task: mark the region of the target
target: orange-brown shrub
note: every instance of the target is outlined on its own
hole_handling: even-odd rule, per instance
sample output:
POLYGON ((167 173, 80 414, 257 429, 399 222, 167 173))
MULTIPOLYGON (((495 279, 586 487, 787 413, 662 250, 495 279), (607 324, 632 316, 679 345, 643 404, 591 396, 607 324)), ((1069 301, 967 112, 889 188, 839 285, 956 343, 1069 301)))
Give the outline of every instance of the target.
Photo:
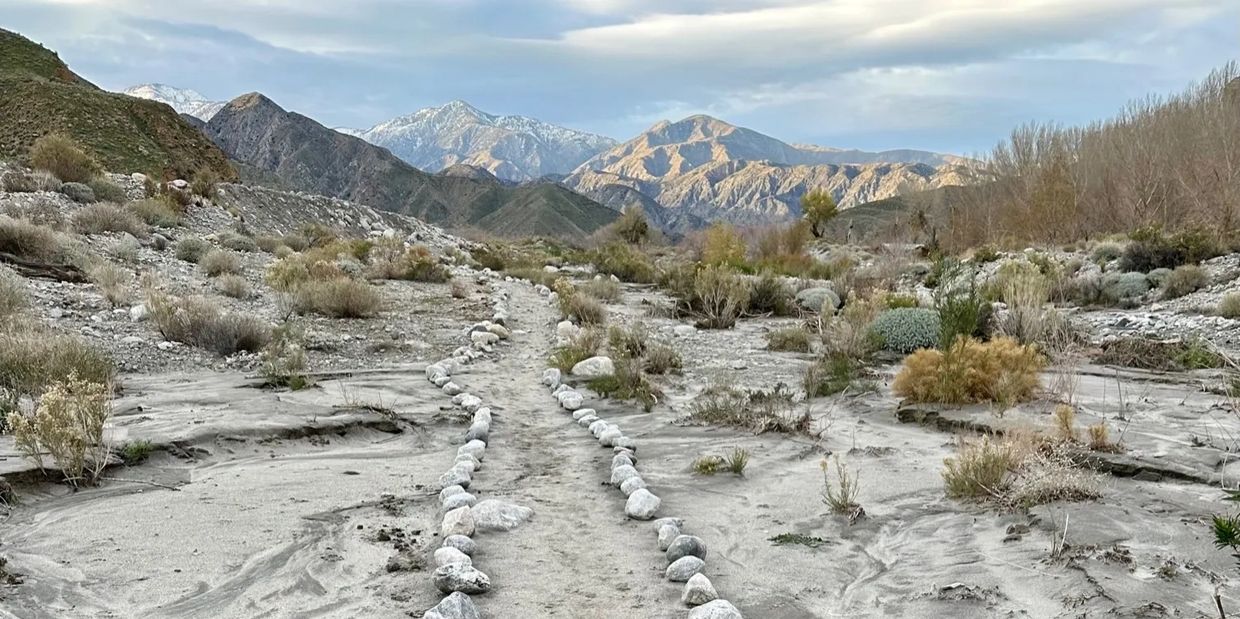
POLYGON ((914 352, 905 359, 904 366, 893 383, 893 392, 913 402, 931 402, 953 404, 984 402, 998 402, 1006 405, 1030 399, 1040 384, 1039 373, 1045 365, 1045 359, 1034 346, 1021 345, 1014 339, 1002 337, 986 342, 960 337, 945 351, 925 349, 914 352))

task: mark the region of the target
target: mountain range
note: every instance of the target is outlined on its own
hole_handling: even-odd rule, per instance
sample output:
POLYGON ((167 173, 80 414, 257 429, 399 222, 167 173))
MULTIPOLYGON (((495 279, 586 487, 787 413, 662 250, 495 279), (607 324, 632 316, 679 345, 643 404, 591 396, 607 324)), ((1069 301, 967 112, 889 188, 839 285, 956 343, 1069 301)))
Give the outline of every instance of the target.
POLYGON ((207 100, 204 96, 194 90, 178 88, 162 84, 155 83, 140 85, 125 89, 122 93, 129 96, 152 100, 167 104, 180 114, 191 116, 204 122, 208 121, 221 109, 225 106, 225 102, 207 100))
POLYGON ((225 180, 235 178, 236 174, 221 151, 199 131, 165 105, 105 91, 75 73, 52 51, 16 33, 0 29, 0 158, 22 158, 37 138, 50 133, 61 133, 80 143, 107 169, 118 172, 169 173, 187 177, 206 168, 225 180))
POLYGON ((551 236, 568 239, 581 239, 616 219, 620 214, 555 183, 529 183, 518 186, 502 183, 488 172, 459 165, 435 175, 418 170, 384 149, 360 139, 328 128, 305 116, 287 111, 262 94, 250 92, 227 103, 206 124, 204 132, 238 164, 247 179, 275 184, 415 216, 426 221, 458 229, 473 229, 502 236, 551 236))

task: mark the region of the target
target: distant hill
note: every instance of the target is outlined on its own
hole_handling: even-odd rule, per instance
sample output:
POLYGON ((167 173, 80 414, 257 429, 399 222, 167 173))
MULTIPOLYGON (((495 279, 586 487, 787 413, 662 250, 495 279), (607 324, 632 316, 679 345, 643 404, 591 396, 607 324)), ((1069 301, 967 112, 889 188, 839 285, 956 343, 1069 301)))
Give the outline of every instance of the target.
POLYGON ((168 171, 187 178, 200 169, 211 169, 223 179, 236 179, 236 174, 221 151, 199 131, 187 123, 171 108, 163 104, 104 91, 71 71, 55 53, 15 33, 0 29, 0 158, 22 158, 36 139, 50 133, 62 133, 77 141, 93 154, 107 170, 118 172, 141 172, 168 171))
POLYGON ((808 191, 819 187, 830 191, 843 208, 905 192, 958 183, 953 164, 958 158, 921 151, 889 151, 874 153, 792 145, 766 135, 704 115, 696 115, 677 122, 661 122, 631 140, 589 160, 562 181, 565 186, 612 206, 619 196, 615 186, 623 186, 640 193, 670 211, 709 221, 721 220, 741 224, 760 224, 782 221, 799 215, 799 198, 808 191))
POLYGON ((411 165, 426 171, 438 171, 459 164, 465 164, 486 170, 505 181, 529 181, 551 174, 566 174, 591 157, 615 146, 616 141, 606 137, 558 126, 521 116, 488 114, 459 99, 438 107, 430 107, 380 123, 366 130, 342 129, 344 133, 360 137, 373 144, 384 147, 411 165))
POLYGON ((282 186, 348 200, 381 209, 412 215, 433 223, 456 228, 474 228, 501 236, 543 235, 567 239, 580 239, 617 218, 618 213, 557 184, 537 183, 515 186, 505 184, 483 170, 467 167, 454 168, 441 175, 430 175, 409 165, 385 149, 358 138, 328 128, 307 117, 287 111, 260 93, 249 93, 228 103, 208 121, 204 131, 232 158, 238 161, 248 176, 272 180, 282 186))
POLYGON ((206 122, 225 105, 225 102, 211 101, 196 91, 156 83, 136 86, 125 89, 122 93, 130 96, 157 101, 167 104, 180 114, 185 114, 206 122))

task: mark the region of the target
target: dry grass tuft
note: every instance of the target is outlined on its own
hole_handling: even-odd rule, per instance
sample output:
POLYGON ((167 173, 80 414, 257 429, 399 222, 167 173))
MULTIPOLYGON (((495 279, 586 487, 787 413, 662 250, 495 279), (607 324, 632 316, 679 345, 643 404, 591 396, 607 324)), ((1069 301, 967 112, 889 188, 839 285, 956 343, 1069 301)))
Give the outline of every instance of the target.
POLYGON ((252 316, 227 312, 214 302, 202 297, 189 297, 181 298, 151 290, 147 295, 146 304, 150 311, 152 321, 165 339, 199 347, 226 356, 241 351, 256 352, 262 349, 271 338, 271 326, 252 316))
POLYGON ((805 353, 811 351, 811 340, 809 332, 800 327, 790 327, 775 330, 767 333, 768 350, 776 351, 805 353))
POLYGON ((1035 347, 1022 345, 1010 338, 1000 337, 988 342, 961 337, 945 351, 922 349, 908 356, 892 387, 895 393, 913 402, 931 402, 949 404, 960 404, 982 402, 996 402, 1006 406, 1030 399, 1040 384, 1039 374, 1045 364, 1045 360, 1035 347))
POLYGON ((210 277, 215 277, 227 274, 236 275, 242 272, 241 260, 237 254, 227 250, 211 250, 199 259, 198 264, 203 273, 210 277))
POLYGON ((315 313, 333 318, 367 318, 378 314, 382 309, 383 297, 376 287, 366 283, 342 277, 337 277, 323 280, 319 279, 304 282, 294 288, 294 309, 299 313, 315 313))
POLYGON ((98 203, 83 207, 74 212, 71 219, 75 230, 80 233, 89 235, 111 232, 125 232, 137 237, 145 237, 148 233, 148 226, 132 212, 126 208, 113 203, 98 203))

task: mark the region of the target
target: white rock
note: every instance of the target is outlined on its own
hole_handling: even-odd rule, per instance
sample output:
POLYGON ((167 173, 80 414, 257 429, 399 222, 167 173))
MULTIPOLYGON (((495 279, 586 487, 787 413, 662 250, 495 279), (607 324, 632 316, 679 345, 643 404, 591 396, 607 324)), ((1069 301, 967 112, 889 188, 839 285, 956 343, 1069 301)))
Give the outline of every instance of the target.
POLYGON ((454 382, 449 382, 444 384, 441 388, 444 393, 450 396, 455 396, 460 394, 464 391, 459 385, 454 382))
POLYGON ((543 269, 544 273, 554 274, 559 273, 559 269, 552 265, 546 265, 543 269))
POLYGON ((449 497, 457 494, 461 494, 466 492, 462 486, 456 485, 443 487, 439 494, 439 498, 441 503, 449 497))
POLYGON ((658 546, 661 551, 666 551, 673 541, 681 535, 680 526, 671 522, 664 522, 658 529, 658 546))
POLYGON ((571 411, 576 410, 582 406, 584 402, 583 396, 579 393, 575 391, 569 391, 565 392, 562 392, 558 397, 560 405, 565 409, 571 411))
POLYGON ((460 405, 465 411, 472 413, 478 410, 482 406, 482 402, 481 398, 467 393, 461 400, 460 405))
POLYGON ((489 590, 491 585, 489 578, 484 573, 471 566, 457 563, 447 565, 437 568, 433 574, 433 582, 439 590, 446 593, 454 591, 471 594, 483 593, 489 590))
POLYGON ((620 439, 623 435, 619 427, 615 426, 611 426, 597 436, 601 445, 605 447, 609 447, 613 446, 616 440, 620 439))
POLYGON ((472 565, 472 560, 469 556, 457 549, 452 547, 440 547, 434 551, 434 559, 437 566, 442 566, 457 563, 468 565, 472 565))
POLYGON ((454 465, 454 467, 439 477, 439 483, 441 488, 458 485, 464 488, 468 488, 471 482, 471 473, 465 469, 454 465))
POLYGON ((626 499, 625 511, 626 515, 633 519, 642 520, 648 520, 652 518, 657 511, 661 503, 660 499, 646 489, 638 489, 626 499))
POLYGON ((574 365, 571 371, 571 375, 589 378, 594 378, 614 375, 615 371, 614 363, 611 358, 604 356, 595 356, 586 359, 574 365))
POLYGON ((685 604, 689 606, 699 606, 718 599, 718 594, 709 579, 704 574, 698 573, 690 577, 686 584, 681 600, 685 604))
POLYGON ((565 320, 558 323, 556 327, 556 335, 559 340, 568 340, 573 338, 579 333, 581 329, 569 321, 565 320))
POLYGON ((441 524, 441 534, 445 537, 453 535, 462 535, 470 538, 475 532, 475 523, 469 506, 464 506, 445 513, 441 524))
POLYGON ((612 470, 609 483, 614 486, 618 486, 629 479, 640 477, 637 471, 632 465, 621 465, 612 470))
POLYGON ((519 526, 533 515, 533 510, 527 507, 503 501, 492 499, 488 499, 477 503, 471 510, 477 530, 509 531, 519 526))
POLYGON ((497 343, 501 337, 494 333, 487 331, 476 331, 470 334, 471 341, 476 345, 491 345, 497 343))
POLYGON ((543 371, 542 384, 554 390, 560 387, 561 373, 558 368, 549 368, 543 371))
POLYGON ((695 608, 688 614, 688 619, 743 619, 743 615, 730 603, 725 600, 719 600, 717 599, 695 608))
POLYGON ((478 440, 472 440, 458 448, 458 456, 464 454, 470 455, 480 462, 484 459, 484 455, 486 448, 486 443, 478 440))
POLYGON ((454 548, 467 555, 472 555, 477 549, 477 544, 470 537, 462 535, 452 535, 444 538, 442 546, 454 548))
POLYGON ((695 574, 699 573, 705 566, 705 562, 702 559, 692 556, 686 556, 675 561, 666 568, 665 577, 672 582, 686 582, 695 574))
POLYGON ((149 317, 149 311, 145 304, 138 304, 133 306, 129 310, 129 317, 132 322, 141 322, 145 320, 149 317))
POLYGON ((439 604, 428 610, 422 615, 422 619, 480 619, 481 615, 470 597, 464 593, 456 591, 441 600, 439 604))
POLYGON ((696 328, 691 325, 678 325, 673 328, 673 334, 677 337, 688 337, 694 335, 696 332, 696 328))
POLYGON ((572 414, 574 420, 579 420, 584 417, 588 415, 592 415, 596 413, 595 409, 587 408, 582 408, 575 410, 572 414))
POLYGON ((630 496, 639 489, 643 489, 647 487, 645 482, 640 476, 636 476, 623 481, 620 486, 621 491, 627 496, 630 496))
POLYGON ((511 336, 511 332, 506 328, 498 324, 491 324, 486 328, 490 333, 496 336, 500 339, 507 339, 511 336))

